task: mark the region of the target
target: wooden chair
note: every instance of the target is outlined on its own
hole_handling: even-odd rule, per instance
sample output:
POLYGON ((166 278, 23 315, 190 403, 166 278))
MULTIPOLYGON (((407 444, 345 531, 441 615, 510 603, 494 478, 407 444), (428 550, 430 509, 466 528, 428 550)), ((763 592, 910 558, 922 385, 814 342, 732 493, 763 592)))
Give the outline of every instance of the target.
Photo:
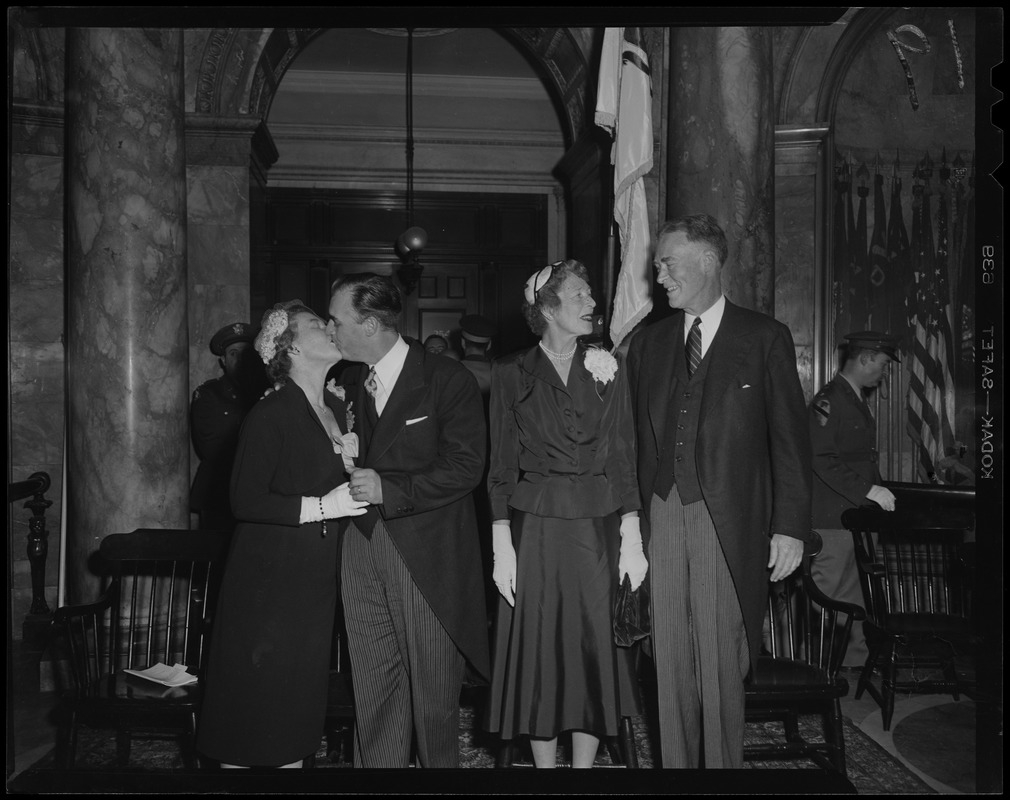
POLYGON ((60 608, 54 613, 53 628, 68 655, 70 684, 61 695, 66 716, 60 734, 58 762, 63 769, 74 769, 79 726, 116 729, 118 766, 128 765, 132 736, 181 737, 186 767, 197 767, 194 740, 201 693, 199 683, 171 688, 125 673, 125 669, 145 669, 158 663, 187 665, 188 671, 199 675, 230 533, 222 531, 198 531, 163 529, 140 529, 128 534, 113 534, 103 538, 99 551, 101 562, 108 570, 108 585, 97 602, 60 608))
POLYGON ((785 741, 744 747, 744 760, 772 760, 808 758, 823 768, 846 774, 845 750, 840 699, 848 693, 848 683, 837 674, 843 660, 853 622, 865 618, 862 607, 828 598, 818 589, 810 573, 810 561, 820 551, 821 540, 815 531, 813 540, 807 543, 800 568, 790 577, 773 585, 768 604, 765 642, 745 687, 745 718, 747 722, 782 720, 784 727, 785 741), (821 716, 824 741, 806 740, 800 735, 798 720, 801 713, 821 716))
POLYGON ((889 513, 877 508, 851 509, 843 513, 842 522, 852 533, 867 612, 864 628, 869 655, 858 679, 855 698, 868 691, 881 707, 884 731, 890 730, 896 691, 923 693, 950 692, 956 701, 961 696, 955 658, 970 653, 972 630, 967 574, 971 571, 963 556, 966 535, 974 526, 974 512, 967 508, 906 505, 899 498, 898 510, 889 513), (871 683, 875 669, 882 676, 879 690, 871 683))

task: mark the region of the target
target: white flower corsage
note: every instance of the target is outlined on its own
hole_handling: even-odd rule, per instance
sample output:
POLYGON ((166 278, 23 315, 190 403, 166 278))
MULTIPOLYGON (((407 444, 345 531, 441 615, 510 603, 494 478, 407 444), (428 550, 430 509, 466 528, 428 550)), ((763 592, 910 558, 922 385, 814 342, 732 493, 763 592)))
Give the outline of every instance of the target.
POLYGON ((344 401, 346 397, 345 387, 337 385, 334 378, 331 378, 326 385, 326 389, 338 398, 339 400, 344 401))
POLYGON ((585 367, 591 374, 595 381, 606 384, 613 380, 618 370, 618 364, 613 355, 600 348, 593 347, 587 350, 584 363, 585 367))
POLYGON ((269 315, 257 337, 254 345, 255 349, 259 353, 264 364, 269 364, 276 354, 276 339, 285 332, 289 323, 288 313, 281 309, 275 309, 269 315))

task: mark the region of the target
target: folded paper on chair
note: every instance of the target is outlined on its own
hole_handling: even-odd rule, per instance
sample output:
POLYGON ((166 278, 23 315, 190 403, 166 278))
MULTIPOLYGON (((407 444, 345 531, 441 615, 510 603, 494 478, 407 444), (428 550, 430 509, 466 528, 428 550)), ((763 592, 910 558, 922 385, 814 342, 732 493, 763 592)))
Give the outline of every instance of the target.
POLYGON ((198 682, 198 677, 187 672, 187 666, 177 663, 171 667, 160 662, 145 670, 123 669, 128 674, 171 687, 183 686, 198 682))
POLYGON ((649 593, 644 581, 637 590, 631 591, 630 577, 626 574, 618 590, 614 612, 614 635, 616 644, 623 647, 629 647, 637 641, 646 637, 651 633, 649 593))

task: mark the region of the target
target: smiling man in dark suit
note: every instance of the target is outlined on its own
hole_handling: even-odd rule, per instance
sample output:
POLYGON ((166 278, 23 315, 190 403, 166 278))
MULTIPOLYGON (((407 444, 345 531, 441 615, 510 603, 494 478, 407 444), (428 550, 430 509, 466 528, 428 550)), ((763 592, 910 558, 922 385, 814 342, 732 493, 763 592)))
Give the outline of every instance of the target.
POLYGON ((458 734, 460 693, 467 663, 485 681, 489 675, 488 637, 479 543, 472 493, 484 469, 486 433, 482 401, 474 376, 456 361, 427 353, 417 342, 407 343, 398 332, 402 306, 399 292, 389 277, 366 273, 341 277, 334 284, 330 306, 332 333, 344 359, 362 363, 349 369, 344 388, 357 413, 362 448, 350 478, 351 496, 373 505, 346 530, 342 553, 341 581, 356 710, 355 767, 409 767, 413 738, 419 766, 441 768, 459 766, 458 734))
POLYGON ((654 264, 675 314, 638 332, 629 349, 629 371, 636 419, 639 481, 642 496, 653 605, 653 651, 657 673, 662 767, 667 768, 737 768, 743 766, 744 682, 761 643, 761 626, 769 584, 792 573, 800 563, 804 542, 810 535, 811 458, 805 404, 796 369, 794 346, 788 328, 770 317, 729 303, 722 292, 721 273, 728 251, 725 234, 712 216, 697 215, 669 221, 659 229, 654 264))

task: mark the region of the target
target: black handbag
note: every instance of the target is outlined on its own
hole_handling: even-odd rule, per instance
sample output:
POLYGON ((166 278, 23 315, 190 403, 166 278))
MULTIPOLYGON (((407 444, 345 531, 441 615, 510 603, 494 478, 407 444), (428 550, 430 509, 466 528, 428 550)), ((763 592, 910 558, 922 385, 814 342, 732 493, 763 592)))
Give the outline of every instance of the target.
POLYGON ((629 577, 626 573, 618 591, 615 603, 613 628, 615 641, 618 646, 629 647, 639 640, 649 636, 651 632, 650 601, 647 586, 644 581, 636 590, 632 591, 629 577))

